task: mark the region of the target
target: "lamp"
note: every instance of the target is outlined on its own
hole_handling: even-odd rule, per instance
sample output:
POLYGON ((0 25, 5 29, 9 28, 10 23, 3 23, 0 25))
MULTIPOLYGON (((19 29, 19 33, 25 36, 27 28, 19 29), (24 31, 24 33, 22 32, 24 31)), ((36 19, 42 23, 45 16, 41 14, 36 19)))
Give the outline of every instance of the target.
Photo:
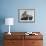
POLYGON ((14 25, 14 18, 5 18, 5 25, 9 25, 9 30, 8 34, 11 35, 10 30, 10 25, 14 25))

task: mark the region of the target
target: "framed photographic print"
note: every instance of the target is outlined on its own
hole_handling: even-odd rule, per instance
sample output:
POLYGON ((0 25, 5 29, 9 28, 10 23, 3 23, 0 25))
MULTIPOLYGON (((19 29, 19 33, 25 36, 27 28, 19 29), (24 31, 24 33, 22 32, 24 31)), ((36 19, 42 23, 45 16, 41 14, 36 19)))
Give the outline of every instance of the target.
POLYGON ((18 9, 18 21, 21 22, 29 22, 34 23, 35 21, 35 9, 18 9))

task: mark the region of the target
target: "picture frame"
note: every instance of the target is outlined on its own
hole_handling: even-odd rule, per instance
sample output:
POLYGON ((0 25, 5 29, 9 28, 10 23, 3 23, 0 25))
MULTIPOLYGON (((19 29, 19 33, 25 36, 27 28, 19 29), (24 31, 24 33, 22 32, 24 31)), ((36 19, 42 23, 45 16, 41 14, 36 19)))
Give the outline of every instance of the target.
POLYGON ((35 21, 35 9, 18 9, 18 20, 19 22, 30 23, 34 23, 35 21))

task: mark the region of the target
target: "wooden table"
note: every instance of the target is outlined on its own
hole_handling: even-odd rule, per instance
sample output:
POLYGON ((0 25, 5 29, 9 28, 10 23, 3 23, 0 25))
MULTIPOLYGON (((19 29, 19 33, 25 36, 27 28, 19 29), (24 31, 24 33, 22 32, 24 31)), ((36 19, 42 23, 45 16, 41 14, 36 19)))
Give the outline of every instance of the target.
POLYGON ((43 35, 39 32, 34 32, 32 33, 37 33, 39 35, 25 35, 26 32, 11 32, 11 35, 8 35, 6 31, 4 34, 4 46, 43 46, 43 35))

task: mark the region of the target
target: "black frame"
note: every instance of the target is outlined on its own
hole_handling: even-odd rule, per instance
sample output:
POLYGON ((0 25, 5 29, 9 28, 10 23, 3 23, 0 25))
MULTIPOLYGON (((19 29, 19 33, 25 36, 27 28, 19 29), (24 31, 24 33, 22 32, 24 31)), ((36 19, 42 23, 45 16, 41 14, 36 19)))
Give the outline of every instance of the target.
POLYGON ((35 22, 35 9, 18 9, 18 21, 23 23, 34 23, 35 22), (28 20, 27 17, 25 19, 21 19, 22 14, 24 16, 24 14, 27 16, 28 16, 28 20), (28 13, 29 15, 27 15, 28 13), (26 12, 28 12, 26 13, 26 12), (23 14, 23 13, 25 13, 23 14), (29 16, 31 16, 29 17, 29 16))

